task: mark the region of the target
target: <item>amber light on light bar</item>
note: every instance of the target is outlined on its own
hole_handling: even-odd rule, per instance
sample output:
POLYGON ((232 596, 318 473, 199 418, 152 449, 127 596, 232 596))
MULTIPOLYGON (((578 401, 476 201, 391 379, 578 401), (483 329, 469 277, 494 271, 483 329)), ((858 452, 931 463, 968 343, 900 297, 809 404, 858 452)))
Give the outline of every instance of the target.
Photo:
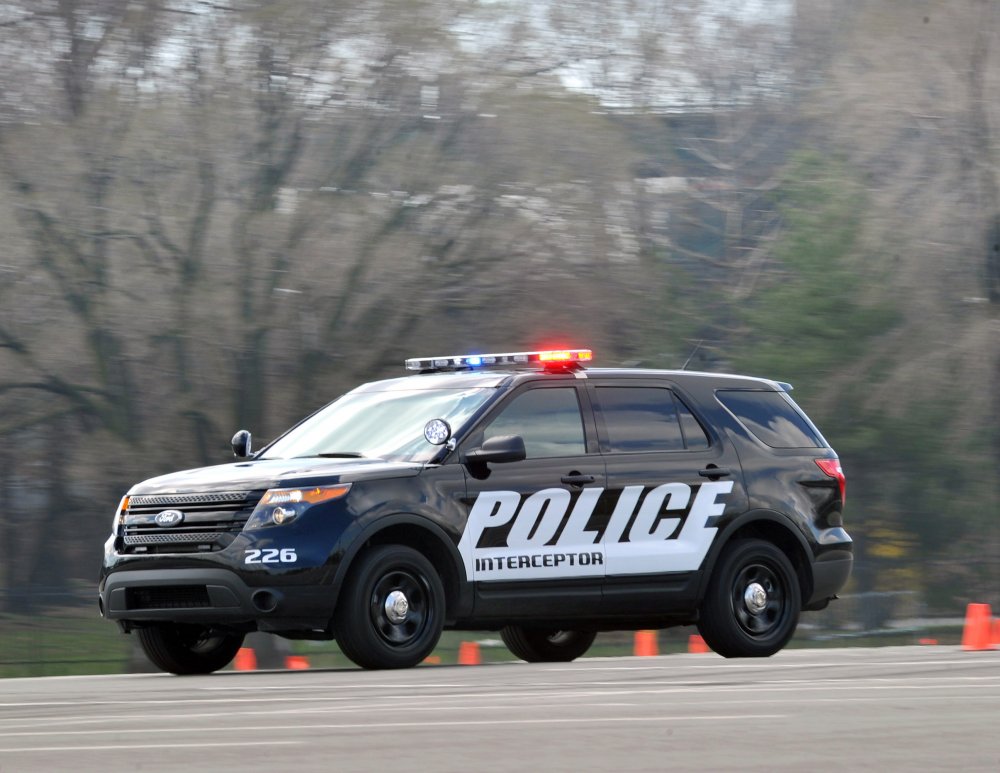
POLYGON ((539 352, 539 361, 546 362, 559 362, 588 361, 592 360, 592 350, 558 350, 556 351, 543 351, 539 352))

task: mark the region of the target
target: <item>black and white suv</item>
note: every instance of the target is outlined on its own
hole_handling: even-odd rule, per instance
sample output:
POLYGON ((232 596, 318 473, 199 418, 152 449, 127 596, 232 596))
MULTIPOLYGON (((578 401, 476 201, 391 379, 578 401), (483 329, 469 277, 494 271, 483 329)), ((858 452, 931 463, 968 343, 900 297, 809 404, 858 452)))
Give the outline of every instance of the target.
POLYGON ((156 477, 132 487, 116 511, 100 580, 101 613, 138 637, 153 663, 173 673, 208 673, 229 664, 249 630, 269 631, 291 638, 336 639, 346 656, 365 668, 409 667, 422 662, 434 648, 443 629, 497 630, 513 653, 528 661, 568 661, 585 653, 598 631, 694 624, 712 649, 725 656, 769 656, 784 647, 794 632, 801 610, 823 609, 848 580, 854 555, 842 518, 845 480, 835 453, 780 383, 751 377, 681 371, 588 368, 589 349, 426 358, 406 361, 415 375, 365 384, 335 400, 254 454, 245 430, 232 439, 239 462, 156 477))

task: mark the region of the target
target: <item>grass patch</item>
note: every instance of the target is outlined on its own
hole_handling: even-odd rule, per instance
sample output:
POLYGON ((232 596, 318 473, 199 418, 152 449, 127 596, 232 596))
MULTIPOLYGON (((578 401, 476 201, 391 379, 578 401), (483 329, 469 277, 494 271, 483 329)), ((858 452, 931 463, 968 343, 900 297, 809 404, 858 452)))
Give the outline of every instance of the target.
POLYGON ((128 664, 131 642, 129 638, 121 635, 115 625, 96 616, 93 611, 68 610, 42 617, 25 615, 0 615, 0 678, 111 673, 122 673, 128 664))
MULTIPOLYGON (((82 610, 71 609, 54 616, 0 616, 0 678, 123 673, 154 670, 141 653, 135 637, 121 634, 116 626, 82 610)), ((930 639, 942 645, 959 644, 963 627, 953 625, 918 629, 890 630, 868 633, 825 632, 802 627, 788 646, 792 648, 832 648, 864 646, 916 645, 930 639)), ((464 642, 477 642, 482 663, 508 662, 516 659, 503 645, 498 633, 486 631, 470 632, 446 631, 428 662, 434 664, 457 665, 460 645, 464 642)), ((276 644, 281 652, 306 658, 312 669, 356 668, 332 641, 280 641, 276 644)), ((618 657, 633 655, 633 632, 600 633, 586 657, 618 657)), ((688 647, 688 637, 697 631, 691 626, 659 631, 658 646, 660 654, 685 653, 688 647)))

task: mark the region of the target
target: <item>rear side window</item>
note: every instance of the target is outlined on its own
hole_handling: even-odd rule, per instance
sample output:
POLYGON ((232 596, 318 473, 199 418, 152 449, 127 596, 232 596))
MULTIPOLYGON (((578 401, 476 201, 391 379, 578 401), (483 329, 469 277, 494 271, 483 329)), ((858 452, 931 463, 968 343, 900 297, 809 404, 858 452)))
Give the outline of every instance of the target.
POLYGON ((762 442, 773 448, 811 448, 826 447, 825 441, 789 398, 783 392, 722 390, 717 392, 718 399, 743 425, 747 430, 762 442))
POLYGON ((688 449, 703 449, 708 447, 708 438, 698 421, 672 391, 664 388, 646 387, 597 387, 597 393, 611 452, 678 451, 688 449))

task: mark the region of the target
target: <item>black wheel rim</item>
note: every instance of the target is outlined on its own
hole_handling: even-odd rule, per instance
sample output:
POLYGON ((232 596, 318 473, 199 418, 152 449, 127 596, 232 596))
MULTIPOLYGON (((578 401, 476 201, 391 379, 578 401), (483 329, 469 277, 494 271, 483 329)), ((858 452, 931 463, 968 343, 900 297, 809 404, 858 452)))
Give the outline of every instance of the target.
POLYGON ((575 631, 555 631, 547 635, 546 640, 554 646, 566 646, 573 643, 575 636, 575 631))
POLYGON ((738 573, 733 584, 731 600, 736 620, 744 632, 754 638, 766 638, 779 629, 787 616, 787 594, 785 585, 779 573, 766 564, 754 563, 746 566, 738 573))
POLYGON ((429 592, 426 585, 419 576, 406 569, 395 569, 386 573, 375 583, 370 599, 370 617, 376 631, 381 639, 394 647, 404 647, 420 639, 426 627, 430 611, 429 592), (399 593, 406 600, 406 608, 404 612, 394 612, 394 619, 386 609, 387 600, 400 598, 399 593))

